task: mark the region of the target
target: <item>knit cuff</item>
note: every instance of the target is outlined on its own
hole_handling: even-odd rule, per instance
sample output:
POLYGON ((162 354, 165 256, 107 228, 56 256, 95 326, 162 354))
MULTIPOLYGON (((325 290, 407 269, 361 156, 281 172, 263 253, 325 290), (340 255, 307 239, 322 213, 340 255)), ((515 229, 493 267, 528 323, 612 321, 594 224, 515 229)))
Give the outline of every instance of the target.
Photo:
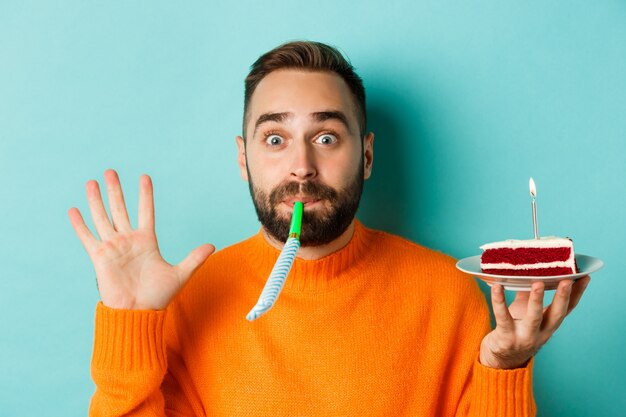
POLYGON ((166 369, 166 352, 163 334, 164 326, 165 310, 123 310, 108 308, 101 301, 96 306, 94 348, 92 360, 92 368, 127 372, 166 369))
POLYGON ((532 369, 534 358, 530 360, 524 368, 511 369, 507 370, 490 368, 481 364, 477 356, 473 369, 473 391, 471 407, 473 411, 472 415, 481 416, 501 416, 530 417, 536 415, 536 407, 532 390, 532 369))

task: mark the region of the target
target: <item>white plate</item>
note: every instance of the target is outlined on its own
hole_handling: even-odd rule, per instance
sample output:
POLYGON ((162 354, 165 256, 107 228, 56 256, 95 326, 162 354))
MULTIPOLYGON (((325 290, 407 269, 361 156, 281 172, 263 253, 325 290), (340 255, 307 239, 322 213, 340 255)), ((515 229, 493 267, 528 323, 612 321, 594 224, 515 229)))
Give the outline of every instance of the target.
POLYGON ((576 254, 575 257, 578 268, 580 272, 574 274, 551 276, 521 276, 499 275, 483 273, 480 267, 480 261, 481 255, 469 257, 462 259, 457 262, 456 267, 463 272, 476 276, 485 282, 490 286, 495 283, 502 284, 506 290, 517 291, 529 291, 533 282, 544 282, 546 291, 556 289, 560 281, 566 279, 571 279, 575 280, 595 272, 602 268, 604 265, 603 261, 594 257, 580 254, 576 254))

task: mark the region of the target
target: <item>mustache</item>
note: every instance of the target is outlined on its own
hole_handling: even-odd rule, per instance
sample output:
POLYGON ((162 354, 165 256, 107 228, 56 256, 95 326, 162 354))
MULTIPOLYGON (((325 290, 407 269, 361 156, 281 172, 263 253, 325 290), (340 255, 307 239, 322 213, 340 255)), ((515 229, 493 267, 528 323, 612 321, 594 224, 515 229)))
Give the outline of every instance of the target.
POLYGON ((333 203, 337 200, 338 194, 336 190, 329 186, 316 182, 309 181, 301 182, 290 181, 282 184, 276 187, 269 195, 269 203, 273 206, 287 198, 299 194, 318 200, 328 200, 333 203))

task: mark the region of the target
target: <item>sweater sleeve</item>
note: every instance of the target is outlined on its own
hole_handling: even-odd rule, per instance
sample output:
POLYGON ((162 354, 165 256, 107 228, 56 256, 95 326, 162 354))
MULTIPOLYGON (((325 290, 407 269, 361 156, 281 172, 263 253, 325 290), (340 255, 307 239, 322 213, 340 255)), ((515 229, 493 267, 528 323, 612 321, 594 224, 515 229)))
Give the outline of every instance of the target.
MULTIPOLYGON (((457 412, 457 417, 465 416, 470 417, 535 417, 536 409, 532 388, 532 367, 535 359, 530 360, 525 367, 507 370, 491 368, 483 365, 479 362, 478 350, 477 349, 464 394, 457 412)), ((474 282, 474 294, 469 296, 464 326, 471 334, 472 344, 479 347, 483 337, 490 331, 489 318, 489 312, 485 298, 474 282)))
POLYGON ((89 412, 89 416, 182 416, 187 415, 174 411, 166 413, 164 396, 161 390, 161 385, 167 372, 166 344, 164 335, 166 311, 139 311, 111 309, 99 302, 96 309, 94 351, 91 366, 91 374, 96 386, 96 390, 91 400, 89 412))
POLYGON ((506 416, 529 417, 536 415, 536 408, 532 391, 532 368, 534 359, 530 360, 524 368, 505 370, 490 368, 480 364, 477 356, 473 368, 470 411, 469 416, 476 417, 506 416))

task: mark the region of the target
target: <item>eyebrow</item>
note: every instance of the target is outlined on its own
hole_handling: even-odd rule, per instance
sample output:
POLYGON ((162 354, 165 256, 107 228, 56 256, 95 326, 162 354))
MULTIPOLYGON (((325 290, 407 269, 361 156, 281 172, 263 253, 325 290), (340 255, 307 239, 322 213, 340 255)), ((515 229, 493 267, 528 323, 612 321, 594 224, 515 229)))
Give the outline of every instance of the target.
POLYGON ((342 123, 350 133, 351 131, 347 117, 343 112, 334 110, 327 111, 317 112, 310 114, 316 121, 321 122, 328 120, 336 120, 342 123))
POLYGON ((261 124, 268 122, 284 122, 285 120, 294 116, 292 112, 282 112, 280 113, 265 113, 260 116, 255 123, 255 126, 253 134, 254 135, 261 124))
MULTIPOLYGON (((316 122, 322 122, 328 120, 337 120, 343 124, 349 132, 351 131, 347 117, 343 112, 335 110, 328 110, 326 111, 316 112, 309 114, 316 122)), ((253 135, 254 136, 259 126, 268 122, 275 122, 280 123, 295 116, 292 112, 278 112, 276 113, 265 113, 259 116, 255 123, 253 135)))

